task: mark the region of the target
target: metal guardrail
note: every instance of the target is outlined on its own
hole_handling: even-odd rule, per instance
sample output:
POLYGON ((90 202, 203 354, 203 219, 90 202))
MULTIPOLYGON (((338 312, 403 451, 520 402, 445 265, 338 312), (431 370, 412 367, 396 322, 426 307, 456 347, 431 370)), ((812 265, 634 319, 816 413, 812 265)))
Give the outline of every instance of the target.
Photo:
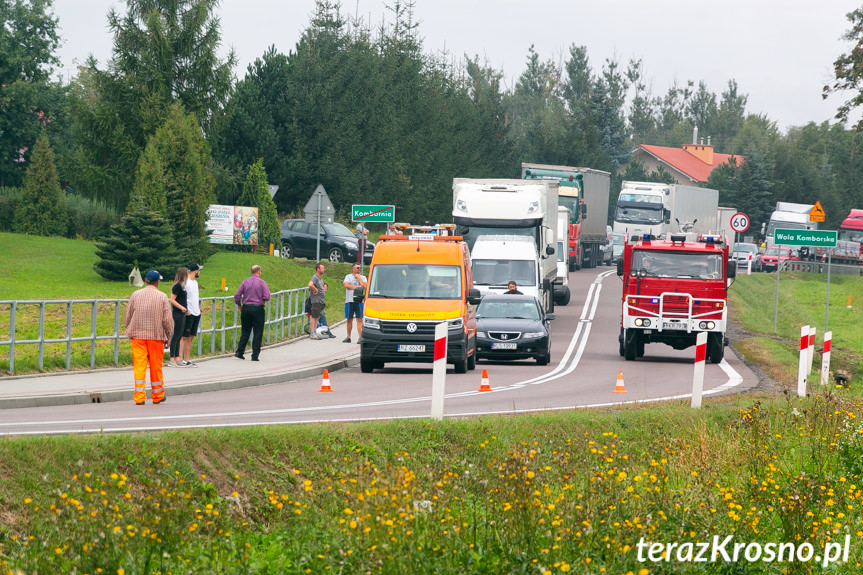
MULTIPOLYGON (((0 357, 8 357, 8 374, 15 375, 15 351, 23 346, 36 346, 37 367, 40 372, 44 370, 46 344, 65 344, 65 370, 71 371, 73 344, 89 344, 89 368, 95 368, 98 342, 113 341, 112 365, 119 365, 120 341, 126 340, 124 323, 126 299, 93 299, 89 300, 0 300, 0 338, 0 357), (32 307, 38 307, 37 334, 35 338, 19 339, 16 335, 22 325, 30 327, 32 314, 24 311, 32 307), (60 337, 46 337, 46 323, 50 320, 55 323, 60 321, 60 314, 54 309, 65 310, 63 323, 51 327, 50 331, 65 333, 60 337), (83 317, 89 317, 89 331, 82 326, 83 317), (2 317, 8 313, 8 334, 3 333, 6 327, 2 317), (21 315, 27 315, 26 323, 18 324, 21 315)), ((201 298, 202 321, 196 340, 197 356, 204 355, 204 336, 208 336, 208 354, 235 349, 240 335, 239 311, 231 296, 201 298), (230 347, 226 347, 230 336, 230 347)), ((310 288, 305 287, 273 293, 266 307, 264 343, 286 340, 305 333, 307 319, 303 306, 310 288)))
MULTIPOLYGON (((828 266, 827 262, 796 260, 786 260, 781 263, 781 271, 792 271, 812 273, 827 273, 828 266)), ((842 264, 830 263, 830 274, 853 275, 863 276, 863 266, 857 265, 842 264)))

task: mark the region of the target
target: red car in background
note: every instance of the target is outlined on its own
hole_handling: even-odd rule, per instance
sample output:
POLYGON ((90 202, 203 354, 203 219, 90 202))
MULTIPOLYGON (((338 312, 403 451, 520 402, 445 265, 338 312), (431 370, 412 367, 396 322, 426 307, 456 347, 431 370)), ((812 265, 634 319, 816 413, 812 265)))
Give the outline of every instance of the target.
POLYGON ((787 260, 799 259, 795 250, 790 248, 773 246, 766 249, 764 253, 759 256, 754 267, 758 271, 765 271, 763 272, 776 271, 781 263, 787 260))

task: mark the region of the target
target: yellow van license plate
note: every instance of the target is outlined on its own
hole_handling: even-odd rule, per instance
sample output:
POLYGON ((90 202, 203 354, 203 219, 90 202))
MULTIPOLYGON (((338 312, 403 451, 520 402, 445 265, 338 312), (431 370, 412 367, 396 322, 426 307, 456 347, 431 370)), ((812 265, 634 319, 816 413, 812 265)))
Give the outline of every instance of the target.
POLYGON ((403 344, 398 346, 398 352, 425 352, 425 345, 411 344, 403 344))

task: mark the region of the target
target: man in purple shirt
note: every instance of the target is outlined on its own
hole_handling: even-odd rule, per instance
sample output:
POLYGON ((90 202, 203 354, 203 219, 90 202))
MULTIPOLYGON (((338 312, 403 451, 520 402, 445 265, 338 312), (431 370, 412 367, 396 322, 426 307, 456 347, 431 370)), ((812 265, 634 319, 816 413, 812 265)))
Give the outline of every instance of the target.
POLYGON ((241 283, 234 296, 234 300, 241 313, 241 335, 235 357, 239 359, 245 359, 244 352, 252 330, 254 335, 252 342, 252 361, 258 361, 263 337, 263 331, 265 323, 265 304, 270 298, 269 289, 265 281, 261 279, 262 270, 259 265, 253 265, 251 269, 251 276, 241 283))

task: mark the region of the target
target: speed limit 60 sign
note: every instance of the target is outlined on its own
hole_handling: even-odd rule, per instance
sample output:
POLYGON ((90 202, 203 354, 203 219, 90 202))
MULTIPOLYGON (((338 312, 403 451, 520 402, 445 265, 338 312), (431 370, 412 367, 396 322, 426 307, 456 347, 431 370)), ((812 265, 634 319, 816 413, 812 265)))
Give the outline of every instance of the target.
POLYGON ((747 230, 750 224, 750 220, 746 214, 738 212, 734 214, 731 218, 730 223, 732 230, 739 233, 747 230))

